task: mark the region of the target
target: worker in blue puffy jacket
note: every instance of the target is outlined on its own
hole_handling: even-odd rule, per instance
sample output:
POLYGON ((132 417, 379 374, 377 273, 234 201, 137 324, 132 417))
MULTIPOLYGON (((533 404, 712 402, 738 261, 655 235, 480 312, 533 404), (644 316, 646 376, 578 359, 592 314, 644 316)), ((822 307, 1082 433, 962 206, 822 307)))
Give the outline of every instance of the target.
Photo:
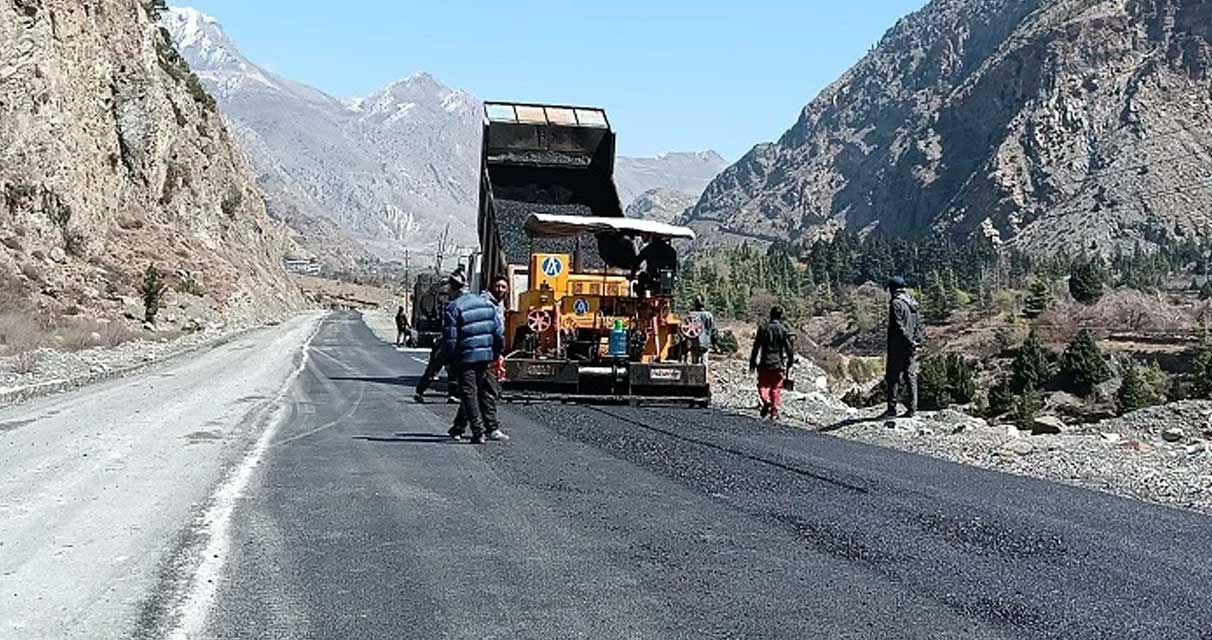
MULTIPOLYGON (((452 382, 456 386, 463 413, 470 427, 472 444, 482 444, 485 438, 500 441, 508 440, 508 436, 499 428, 496 412, 496 397, 487 378, 492 374, 490 367, 504 351, 504 326, 495 306, 483 297, 464 292, 466 281, 461 272, 455 272, 449 281, 451 299, 445 310, 445 325, 443 329, 443 341, 452 382)), ((462 441, 464 435, 462 425, 457 421, 448 433, 453 439, 462 441)))

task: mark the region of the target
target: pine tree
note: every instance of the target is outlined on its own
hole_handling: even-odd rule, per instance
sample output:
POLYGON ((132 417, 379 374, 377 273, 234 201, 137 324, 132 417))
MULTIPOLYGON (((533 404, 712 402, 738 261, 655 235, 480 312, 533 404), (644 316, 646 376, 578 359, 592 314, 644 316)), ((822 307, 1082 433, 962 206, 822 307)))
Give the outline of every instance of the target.
POLYGON ((1003 376, 998 381, 989 391, 987 406, 987 415, 992 417, 1002 415, 1012 410, 1015 404, 1015 396, 1011 387, 1011 383, 1008 377, 1003 376))
POLYGON ((1212 399, 1212 334, 1206 333, 1197 349, 1193 369, 1194 380, 1191 390, 1192 398, 1212 399))
POLYGON ((1091 258, 1081 258, 1075 262, 1070 272, 1069 286, 1070 292, 1076 301, 1086 304, 1093 303, 1102 297, 1109 277, 1101 257, 1096 256, 1091 258))
POLYGON ((162 297, 166 287, 159 270, 153 265, 149 264, 145 271, 140 290, 144 303, 145 311, 145 322, 154 323, 159 309, 162 297))
POLYGON ((1094 386, 1110 379, 1112 374, 1104 356, 1090 331, 1082 329, 1067 347, 1061 358, 1061 373, 1070 384, 1070 390, 1086 396, 1092 391, 1094 386))
POLYGON ((943 279, 936 272, 931 274, 930 282, 928 286, 924 302, 926 321, 932 324, 942 324, 947 322, 952 312, 952 303, 943 279))
POLYGON ((1014 390, 1021 391, 1028 388, 1041 388, 1050 381, 1053 375, 1053 369, 1048 352, 1039 341, 1034 332, 1031 332, 1013 361, 1011 383, 1014 390))
POLYGON ((1199 291, 1199 298, 1201 301, 1212 300, 1212 277, 1207 277, 1199 291))
POLYGON ((1029 319, 1036 319, 1053 306, 1055 299, 1049 282, 1043 274, 1037 274, 1031 283, 1028 295, 1024 303, 1023 316, 1029 319))
POLYGON ((1038 392, 1034 386, 1027 386, 1015 402, 1013 411, 1014 417, 1014 421, 1021 430, 1028 430, 1032 429, 1035 419, 1042 405, 1042 402, 1038 392))
POLYGON ((1146 382, 1140 365, 1131 359, 1126 364, 1121 385, 1116 394, 1118 414, 1123 415, 1132 411, 1152 405, 1154 395, 1146 382))

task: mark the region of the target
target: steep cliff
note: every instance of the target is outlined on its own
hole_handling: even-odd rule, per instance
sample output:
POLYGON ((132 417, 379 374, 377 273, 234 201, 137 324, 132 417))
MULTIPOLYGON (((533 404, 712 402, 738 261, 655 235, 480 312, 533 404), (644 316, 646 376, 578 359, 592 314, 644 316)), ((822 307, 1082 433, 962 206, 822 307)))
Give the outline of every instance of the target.
POLYGON ((169 285, 226 318, 276 315, 300 303, 299 293, 287 280, 280 260, 290 244, 283 228, 268 218, 261 196, 221 120, 216 106, 155 21, 147 0, 6 0, 0 3, 0 243, 0 267, 7 275, 3 283, 6 304, 46 312, 114 314, 136 300, 140 272, 152 263, 168 274, 169 285))
POLYGON ((867 56, 808 105, 794 126, 775 143, 759 145, 712 183, 685 219, 716 240, 807 238, 843 227, 908 238, 938 232, 964 236, 991 230, 1028 251, 1049 252, 1065 247, 1126 245, 1151 234, 1212 234, 1208 214, 1212 201, 1212 2, 1201 0, 937 0, 898 23, 867 56))

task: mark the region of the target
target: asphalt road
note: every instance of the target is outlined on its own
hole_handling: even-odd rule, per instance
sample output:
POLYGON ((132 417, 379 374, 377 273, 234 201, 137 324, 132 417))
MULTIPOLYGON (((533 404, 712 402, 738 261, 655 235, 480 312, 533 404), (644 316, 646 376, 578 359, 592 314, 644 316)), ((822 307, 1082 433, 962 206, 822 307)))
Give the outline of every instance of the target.
POLYGON ((230 545, 196 635, 211 638, 1212 638, 1212 568, 1207 562, 1212 520, 1202 516, 1025 478, 974 469, 706 410, 539 405, 506 407, 501 416, 512 441, 476 447, 443 440, 454 408, 443 404, 413 405, 409 398, 424 355, 398 352, 377 340, 353 314, 324 322, 297 385, 297 407, 275 434, 231 518, 230 545))
POLYGON ((971 468, 706 410, 545 405, 507 406, 501 416, 513 440, 477 447, 444 439, 454 406, 410 402, 425 354, 398 351, 374 337, 355 314, 335 314, 319 325, 305 320, 243 339, 187 364, 0 413, 0 455, 0 614, 0 638, 880 638, 1212 638, 1212 566, 1207 562, 1212 518, 1059 485, 971 468), (135 405, 145 422, 120 420, 135 405))

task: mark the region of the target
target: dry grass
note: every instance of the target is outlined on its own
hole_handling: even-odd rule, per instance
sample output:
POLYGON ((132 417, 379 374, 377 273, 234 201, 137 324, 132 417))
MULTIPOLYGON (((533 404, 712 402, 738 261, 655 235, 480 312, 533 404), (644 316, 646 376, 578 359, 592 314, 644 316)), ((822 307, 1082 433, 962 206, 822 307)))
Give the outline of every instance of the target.
POLYGON ((36 352, 32 351, 28 351, 19 354, 15 359, 13 369, 16 373, 25 375, 35 373, 37 369, 38 359, 36 352))
POLYGON ((122 344, 147 337, 143 332, 130 329, 127 325, 113 322, 105 323, 94 321, 81 320, 65 322, 55 333, 56 340, 64 350, 71 352, 103 347, 108 348, 116 347, 122 344))

